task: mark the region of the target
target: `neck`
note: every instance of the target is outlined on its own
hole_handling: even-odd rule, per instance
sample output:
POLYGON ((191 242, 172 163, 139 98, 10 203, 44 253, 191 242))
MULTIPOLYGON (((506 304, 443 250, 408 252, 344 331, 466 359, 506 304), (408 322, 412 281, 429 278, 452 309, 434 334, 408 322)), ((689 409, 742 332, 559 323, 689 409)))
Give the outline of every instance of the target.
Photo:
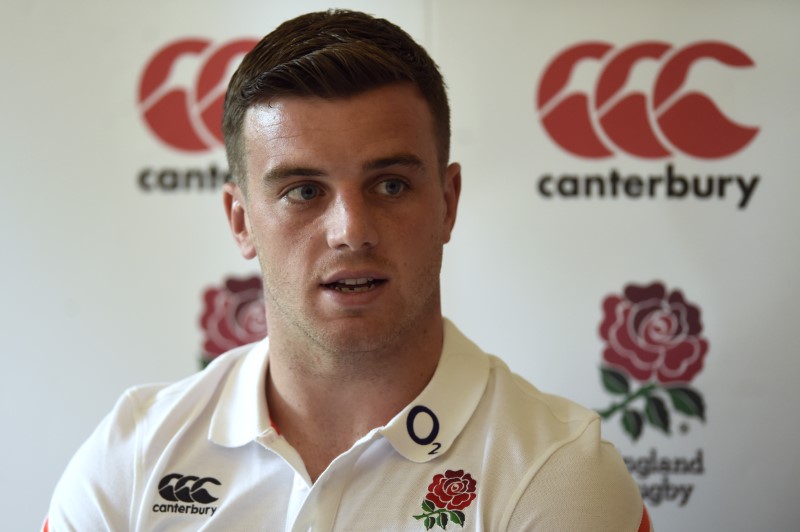
POLYGON ((373 429, 386 424, 420 394, 432 377, 439 360, 443 338, 441 314, 426 327, 421 327, 398 342, 370 352, 332 354, 308 345, 294 346, 270 332, 270 355, 267 394, 270 416, 283 435, 302 457, 311 480, 315 480, 337 456, 348 450, 357 440, 373 429))

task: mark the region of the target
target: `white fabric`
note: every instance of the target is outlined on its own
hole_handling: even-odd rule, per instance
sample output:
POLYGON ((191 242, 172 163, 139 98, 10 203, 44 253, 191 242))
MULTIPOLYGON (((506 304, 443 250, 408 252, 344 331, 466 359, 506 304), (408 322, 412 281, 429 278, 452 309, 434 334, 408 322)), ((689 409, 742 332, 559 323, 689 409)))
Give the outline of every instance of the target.
MULTIPOLYGON (((463 509, 464 530, 590 530, 637 531, 643 510, 638 490, 616 450, 600 440, 598 415, 561 398, 544 394, 514 374, 497 358, 484 353, 447 321, 442 357, 432 380, 418 397, 385 426, 372 430, 330 465, 312 486, 298 454, 271 425, 264 393, 268 340, 231 351, 194 376, 169 386, 143 386, 129 389, 72 460, 55 490, 49 514, 50 530, 280 530, 291 531, 426 530, 425 518, 414 519, 434 508, 422 506, 435 475, 448 471, 468 473, 476 483, 475 498, 463 509), (166 492, 180 492, 184 500, 168 501, 159 493, 159 483, 166 492), (409 417, 413 417, 413 435, 409 429, 409 417)), ((446 530, 462 530, 446 511, 440 511, 451 518, 446 530)))

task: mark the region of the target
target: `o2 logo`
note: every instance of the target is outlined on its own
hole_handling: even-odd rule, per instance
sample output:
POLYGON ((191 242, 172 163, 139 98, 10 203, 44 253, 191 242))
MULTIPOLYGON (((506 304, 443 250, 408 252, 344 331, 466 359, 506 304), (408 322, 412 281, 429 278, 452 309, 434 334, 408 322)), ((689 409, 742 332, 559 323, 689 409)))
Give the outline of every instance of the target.
POLYGON ((743 51, 727 43, 708 41, 690 44, 674 51, 671 45, 653 40, 632 44, 616 52, 610 44, 599 42, 586 42, 577 44, 559 53, 546 68, 540 79, 536 103, 543 126, 551 138, 562 148, 575 155, 588 158, 601 158, 611 156, 617 148, 631 155, 648 159, 666 158, 672 155, 674 150, 702 159, 716 159, 732 155, 750 143, 760 129, 737 124, 726 116, 708 95, 700 92, 680 92, 692 66, 700 60, 713 60, 733 68, 753 67, 755 63, 743 51), (651 95, 635 92, 624 94, 622 90, 635 65, 644 59, 660 62, 651 95), (569 92, 566 88, 576 65, 582 60, 593 60, 603 63, 592 96, 579 92, 569 92))
POLYGON ((139 87, 138 100, 143 117, 151 131, 162 141, 173 148, 189 152, 204 152, 223 143, 221 124, 224 98, 228 80, 226 75, 232 63, 253 48, 258 41, 251 39, 234 40, 215 47, 206 39, 183 39, 171 43, 159 50, 148 62, 143 72, 139 87), (175 86, 169 81, 177 63, 180 59, 193 56, 201 62, 193 83, 188 86, 175 86))
POLYGON ((439 433, 440 427, 439 421, 436 415, 428 408, 421 405, 417 405, 410 410, 406 421, 408 434, 415 443, 422 446, 434 446, 428 453, 430 455, 435 455, 441 447, 441 443, 435 441, 439 433), (429 418, 431 426, 427 434, 418 434, 415 422, 420 415, 429 418))

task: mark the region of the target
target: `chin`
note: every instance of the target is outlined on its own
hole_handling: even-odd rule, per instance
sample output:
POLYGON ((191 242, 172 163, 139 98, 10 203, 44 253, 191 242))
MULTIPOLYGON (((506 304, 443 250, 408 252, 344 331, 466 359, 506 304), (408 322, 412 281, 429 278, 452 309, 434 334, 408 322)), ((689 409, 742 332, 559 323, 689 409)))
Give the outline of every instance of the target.
POLYGON ((404 335, 393 320, 383 320, 365 319, 361 317, 345 317, 328 323, 321 327, 317 326, 308 331, 311 338, 323 351, 346 357, 359 354, 382 353, 393 348, 404 335))
POLYGON ((350 327, 342 324, 337 326, 332 330, 324 332, 319 339, 323 348, 330 352, 342 354, 351 354, 379 352, 385 350, 393 345, 397 335, 392 330, 381 332, 372 327, 356 326, 350 327))

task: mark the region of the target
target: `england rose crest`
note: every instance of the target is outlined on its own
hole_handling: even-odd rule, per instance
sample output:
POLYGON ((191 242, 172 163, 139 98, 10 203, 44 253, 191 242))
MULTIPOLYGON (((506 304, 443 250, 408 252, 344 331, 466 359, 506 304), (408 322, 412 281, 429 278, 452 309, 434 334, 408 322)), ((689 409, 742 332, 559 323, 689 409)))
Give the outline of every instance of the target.
POLYGON ((470 473, 466 473, 462 470, 446 470, 444 474, 436 474, 428 487, 428 492, 421 504, 424 513, 412 516, 418 520, 422 520, 426 530, 431 530, 435 525, 445 530, 450 522, 463 527, 466 519, 463 510, 469 506, 476 497, 477 484, 470 473))
POLYGON ((679 290, 668 291, 662 283, 655 282, 647 286, 627 285, 622 294, 608 296, 603 303, 604 316, 600 328, 600 335, 605 342, 601 375, 604 388, 620 400, 599 411, 602 419, 609 419, 620 412, 623 429, 634 440, 639 439, 646 423, 670 434, 672 414, 669 405, 680 414, 705 420, 705 405, 701 393, 689 385, 702 368, 710 343, 703 337, 700 309, 686 300, 679 290))

